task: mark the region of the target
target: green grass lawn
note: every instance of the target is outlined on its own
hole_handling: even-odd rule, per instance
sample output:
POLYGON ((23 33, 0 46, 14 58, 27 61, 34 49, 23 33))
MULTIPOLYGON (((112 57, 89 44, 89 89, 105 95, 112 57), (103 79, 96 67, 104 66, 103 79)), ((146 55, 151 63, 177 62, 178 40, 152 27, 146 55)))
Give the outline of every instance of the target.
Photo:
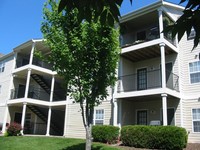
MULTIPOLYGON (((50 137, 35 137, 21 136, 13 137, 15 136, 11 137, 0 137, 0 149, 3 150, 84 150, 85 148, 85 140, 77 139, 62 138, 50 137)), ((92 148, 92 150, 119 150, 117 148, 103 144, 95 143, 93 143, 92 148)))

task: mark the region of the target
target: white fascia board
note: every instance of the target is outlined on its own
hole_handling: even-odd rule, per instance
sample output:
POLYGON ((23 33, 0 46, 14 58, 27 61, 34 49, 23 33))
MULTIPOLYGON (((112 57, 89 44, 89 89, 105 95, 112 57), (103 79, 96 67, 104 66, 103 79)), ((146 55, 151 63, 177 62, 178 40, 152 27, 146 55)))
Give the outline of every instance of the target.
MULTIPOLYGON (((163 42, 177 53, 179 52, 179 49, 175 46, 165 39, 164 38, 163 42)), ((177 42, 177 44, 178 44, 178 43, 177 42)))
POLYGON ((180 92, 178 92, 174 90, 167 88, 166 89, 166 94, 179 98, 181 98, 181 96, 180 92))
POLYGON ((57 75, 57 72, 55 71, 50 70, 45 68, 33 65, 29 65, 29 68, 35 70, 39 71, 43 73, 53 75, 57 75))
POLYGON ((26 42, 21 44, 18 46, 14 48, 13 49, 14 52, 18 52, 22 49, 30 45, 32 45, 33 41, 34 40, 30 40, 26 42))
POLYGON ((9 100, 7 101, 7 105, 19 104, 24 102, 25 101, 24 98, 18 98, 20 99, 15 99, 9 100))
POLYGON ((14 48, 13 49, 14 52, 18 52, 22 49, 30 45, 32 45, 32 43, 37 42, 42 42, 45 40, 41 38, 39 39, 32 39, 26 42, 25 42, 14 48))
POLYGON ((7 54, 2 56, 1 58, 0 56, 0 61, 2 61, 7 58, 11 56, 14 56, 14 52, 11 52, 7 54))
POLYGON ((39 39, 32 39, 33 42, 42 42, 46 40, 41 38, 39 39))
POLYGON ((134 45, 124 48, 122 48, 121 53, 122 54, 136 50, 140 50, 139 49, 151 46, 160 44, 161 42, 162 44, 162 40, 161 39, 157 39, 155 40, 154 40, 142 43, 134 45))
POLYGON ((29 98, 28 97, 25 101, 29 104, 34 104, 44 106, 50 106, 50 102, 46 101, 33 99, 29 98))
POLYGON ((157 88, 159 89, 154 89, 139 91, 127 92, 123 92, 115 94, 114 93, 114 98, 124 98, 137 97, 142 96, 155 95, 165 93, 163 89, 161 88, 157 88))
MULTIPOLYGON (((143 7, 137 10, 132 12, 125 15, 120 18, 119 17, 120 23, 126 22, 127 21, 138 17, 153 11, 157 9, 161 6, 166 6, 171 7, 175 9, 180 9, 178 10, 183 11, 185 8, 182 6, 168 2, 163 1, 160 1, 156 2, 145 7, 143 7)), ((174 21, 174 17, 172 17, 173 19, 174 21)))
POLYGON ((156 2, 147 6, 144 7, 132 12, 125 15, 120 18, 119 17, 120 23, 126 22, 127 21, 138 17, 153 11, 157 9, 158 7, 162 6, 162 2, 161 1, 157 1, 159 2, 156 2))
POLYGON ((37 70, 38 71, 46 74, 53 75, 57 75, 57 73, 58 72, 54 71, 48 69, 33 65, 27 65, 23 66, 14 70, 12 73, 15 73, 29 69, 37 70))
POLYGON ((186 8, 180 5, 174 4, 169 2, 163 1, 163 5, 166 6, 164 5, 171 7, 173 7, 175 9, 179 9, 183 11, 183 10, 186 8))
POLYGON ((65 100, 63 101, 51 102, 51 104, 49 104, 53 107, 54 106, 62 106, 67 104, 67 101, 65 100))

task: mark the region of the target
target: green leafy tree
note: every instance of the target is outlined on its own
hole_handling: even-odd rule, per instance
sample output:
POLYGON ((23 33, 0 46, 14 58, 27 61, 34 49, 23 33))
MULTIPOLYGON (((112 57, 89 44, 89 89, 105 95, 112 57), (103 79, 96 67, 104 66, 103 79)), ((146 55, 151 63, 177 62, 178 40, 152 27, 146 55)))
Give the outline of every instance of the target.
MULTIPOLYGON (((115 21, 119 22, 120 13, 119 10, 123 1, 124 0, 103 0, 105 1, 97 0, 61 0, 59 6, 59 12, 65 8, 68 10, 72 10, 70 9, 77 8, 81 13, 81 15, 79 15, 79 20, 81 20, 85 19, 89 21, 90 21, 92 17, 92 14, 95 10, 95 17, 97 18, 101 17, 101 24, 107 24, 112 26, 113 25, 115 21)), ((196 33, 194 41, 194 48, 198 45, 200 38, 200 2, 199 0, 180 0, 180 4, 185 2, 187 1, 187 3, 184 12, 183 10, 183 15, 172 25, 165 29, 164 33, 171 32, 174 38, 177 34, 178 36, 178 40, 180 41, 186 31, 188 37, 190 33, 192 28, 194 29, 196 33)), ((133 0, 130 0, 131 5, 133 0)))
POLYGON ((119 54, 119 32, 113 26, 101 25, 98 19, 92 20, 88 23, 85 19, 82 22, 78 21, 78 17, 79 13, 77 9, 72 9, 68 12, 64 9, 62 13, 58 14, 58 4, 54 0, 50 0, 45 4, 44 11, 44 20, 41 29, 48 46, 49 46, 51 50, 51 54, 48 59, 53 65, 54 70, 56 70, 58 74, 64 78, 66 88, 71 97, 73 97, 76 102, 80 104, 81 111, 83 122, 86 132, 86 149, 89 150, 91 149, 91 127, 93 120, 94 107, 101 103, 101 101, 107 97, 107 87, 115 84, 116 78, 116 70, 119 54))
MULTIPOLYGON (((172 25, 168 26, 164 32, 172 32, 172 36, 175 37, 177 34, 178 36, 178 40, 179 42, 185 33, 187 33, 187 37, 189 37, 191 30, 194 29, 196 34, 194 40, 194 45, 193 49, 198 46, 200 38, 200 1, 198 0, 187 0, 188 2, 186 6, 184 12, 183 10, 183 15, 172 25)), ((181 0, 180 4, 186 2, 186 0, 181 0)))

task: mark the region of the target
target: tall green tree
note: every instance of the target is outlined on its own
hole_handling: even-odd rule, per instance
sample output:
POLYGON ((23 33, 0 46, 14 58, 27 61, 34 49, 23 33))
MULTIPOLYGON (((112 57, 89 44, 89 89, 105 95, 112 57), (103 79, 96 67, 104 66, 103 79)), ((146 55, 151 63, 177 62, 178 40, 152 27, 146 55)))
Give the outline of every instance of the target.
MULTIPOLYGON (((79 15, 79 20, 85 19, 89 21, 91 20, 93 14, 91 13, 95 12, 95 17, 97 18, 101 17, 101 24, 107 24, 112 26, 113 25, 115 21, 119 22, 120 13, 119 10, 123 1, 124 0, 61 0, 59 6, 59 12, 65 8, 68 10, 70 10, 74 8, 77 8, 81 13, 81 15, 79 15)), ((178 40, 180 40, 183 36, 186 31, 188 37, 190 33, 192 28, 194 29, 196 33, 194 41, 194 48, 199 44, 200 40, 200 1, 198 0, 180 0, 180 4, 187 2, 185 9, 183 12, 183 14, 174 24, 167 28, 164 32, 171 32, 174 37, 178 34, 178 40)), ((133 0, 130 0, 131 5, 133 0)))
POLYGON ((51 50, 51 54, 48 59, 53 65, 54 70, 56 70, 58 74, 64 78, 65 83, 68 93, 76 102, 80 104, 82 119, 83 117, 83 122, 86 132, 86 149, 89 150, 91 149, 91 126, 93 123, 93 119, 94 107, 101 103, 101 101, 107 97, 107 87, 114 85, 116 78, 116 69, 120 51, 118 38, 119 34, 118 30, 112 26, 104 25, 101 24, 98 19, 93 20, 93 19, 89 22, 85 20, 81 21, 83 22, 78 21, 78 16, 80 15, 77 9, 72 9, 69 11, 64 10, 58 15, 58 5, 54 0, 50 0, 45 4, 44 11, 44 20, 42 24, 41 30, 47 43, 51 50))

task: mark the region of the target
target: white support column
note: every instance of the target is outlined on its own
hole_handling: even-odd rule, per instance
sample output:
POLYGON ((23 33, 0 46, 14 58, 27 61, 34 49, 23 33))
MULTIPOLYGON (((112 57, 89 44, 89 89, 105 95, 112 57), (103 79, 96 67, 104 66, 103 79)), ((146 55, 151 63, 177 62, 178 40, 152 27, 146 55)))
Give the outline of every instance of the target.
POLYGON ((52 78, 51 87, 50 100, 51 103, 53 101, 54 89, 55 80, 55 76, 53 74, 52 78))
POLYGON ((121 130, 122 118, 122 102, 119 98, 118 102, 119 112, 118 120, 119 118, 118 125, 121 130))
POLYGON ((168 125, 167 120, 167 94, 161 94, 162 98, 162 103, 163 117, 163 125, 166 126, 168 125))
POLYGON ((49 106, 48 115, 47 128, 46 132, 46 136, 47 136, 51 135, 48 133, 50 133, 50 129, 51 119, 51 115, 52 111, 51 106, 49 106))
POLYGON ((113 125, 116 126, 117 126, 118 110, 118 108, 117 99, 113 99, 113 107, 114 105, 113 110, 113 125))
POLYGON ((29 65, 31 65, 33 61, 34 53, 35 46, 35 42, 33 42, 31 51, 30 56, 29 65))
POLYGON ((164 28, 163 25, 163 15, 162 10, 160 7, 158 10, 159 24, 160 38, 163 39, 164 37, 164 36, 163 32, 162 32, 164 28))
POLYGON ((21 123, 22 129, 21 133, 23 136, 24 127, 26 114, 26 109, 27 103, 23 103, 22 117, 21 123))
POLYGON ((63 134, 65 134, 62 136, 66 136, 68 131, 67 125, 68 119, 68 114, 69 100, 69 96, 66 97, 66 102, 65 113, 65 117, 64 121, 65 119, 64 124, 64 130, 63 134))
POLYGON ((8 105, 5 106, 4 120, 2 130, 3 135, 6 131, 6 126, 8 114, 8 105))
POLYGON ((25 96, 23 97, 28 98, 29 86, 30 82, 31 70, 32 69, 28 69, 27 78, 26 82, 25 95, 25 96))
POLYGON ((166 73, 165 58, 165 44, 163 43, 160 44, 161 58, 161 73, 162 79, 161 84, 162 82, 162 87, 163 89, 166 88, 166 73))

